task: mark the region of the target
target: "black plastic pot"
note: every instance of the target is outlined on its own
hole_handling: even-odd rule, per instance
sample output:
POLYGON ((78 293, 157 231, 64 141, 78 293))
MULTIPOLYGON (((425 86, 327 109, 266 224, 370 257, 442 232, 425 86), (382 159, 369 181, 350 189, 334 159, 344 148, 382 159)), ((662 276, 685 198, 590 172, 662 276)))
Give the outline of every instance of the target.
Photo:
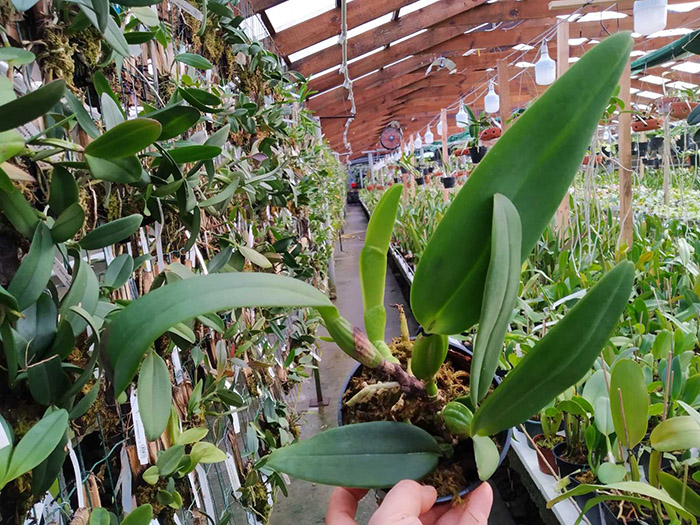
POLYGON ((394 177, 393 180, 395 184, 399 184, 401 181, 402 180, 398 177, 394 177))
MULTIPOLYGON (((529 436, 532 438, 537 435, 542 434, 542 426, 540 421, 536 420, 528 419, 523 424, 529 436)), ((531 441, 526 438, 527 443, 528 447, 529 447, 533 450, 535 449, 531 441)))
MULTIPOLYGON (((472 352, 460 345, 450 342, 447 359, 455 361, 461 361, 461 363, 453 362, 453 367, 465 369, 471 361, 472 352)), ((499 467, 504 460, 510 447, 512 436, 512 428, 498 434, 498 440, 501 447, 499 462, 499 467)), ((342 400, 344 394, 347 389, 352 378, 359 374, 362 366, 358 363, 347 379, 340 392, 338 407, 338 425, 343 426, 342 407, 343 409, 342 400)), ((459 493, 460 497, 463 497, 480 486, 482 482, 477 480, 462 489, 459 493)), ((446 503, 452 501, 453 495, 447 495, 437 497, 436 503, 446 503)), ((376 490, 378 498, 383 499, 389 489, 380 490, 376 490)), ((501 380, 500 377, 494 376, 494 381, 500 385, 501 380)))
MULTIPOLYGON (((604 504, 599 504, 588 510, 585 514, 586 517, 592 525, 606 525, 606 518, 603 509, 604 504)), ((596 496, 596 492, 593 492, 588 494, 576 496, 572 498, 582 511, 587 501, 596 496)), ((575 478, 570 478, 570 483, 566 490, 570 490, 580 485, 580 484, 575 478)))
POLYGON ((416 185, 421 186, 425 184, 425 179, 422 175, 421 177, 416 177, 415 179, 416 185))
POLYGON ((581 464, 569 461, 562 457, 566 450, 566 442, 557 444, 553 449, 553 452, 559 473, 561 477, 567 476, 575 472, 588 469, 588 464, 581 464))
POLYGON ((663 144, 664 140, 664 137, 659 136, 655 136, 650 138, 648 143, 649 145, 649 150, 656 150, 661 148, 663 144))
POLYGON ((442 183, 445 188, 447 189, 452 188, 455 186, 456 182, 456 178, 452 176, 446 176, 441 178, 442 183))
POLYGON ((639 142, 638 145, 639 155, 642 156, 646 155, 648 150, 648 142, 639 142))
POLYGON ((487 153, 487 147, 483 146, 477 147, 470 147, 469 150, 472 162, 476 164, 480 162, 487 153))

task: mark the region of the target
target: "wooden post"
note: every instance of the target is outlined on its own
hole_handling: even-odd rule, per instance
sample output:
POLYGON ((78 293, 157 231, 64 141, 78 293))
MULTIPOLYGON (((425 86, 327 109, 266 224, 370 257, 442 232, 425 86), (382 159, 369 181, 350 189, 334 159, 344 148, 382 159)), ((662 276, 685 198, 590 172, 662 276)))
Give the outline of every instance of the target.
POLYGON ((663 186, 664 204, 668 207, 670 200, 670 162, 671 158, 670 135, 670 128, 669 124, 670 118, 670 113, 664 114, 664 121, 663 126, 664 136, 662 160, 663 164, 663 186))
POLYGON ((504 59, 499 59, 497 62, 498 80, 499 88, 499 100, 502 130, 505 132, 508 127, 507 121, 510 117, 511 109, 511 102, 509 80, 508 61, 504 59))
MULTIPOLYGON (((557 77, 561 76, 568 70, 569 48, 569 21, 562 21, 557 27, 557 77)), ((568 191, 559 206, 556 215, 556 227, 560 244, 562 244, 566 233, 569 227, 570 215, 570 199, 568 191)))
MULTIPOLYGON (((449 135, 448 130, 447 114, 447 110, 443 107, 440 114, 442 133, 441 139, 442 141, 442 151, 443 161, 447 163, 448 157, 448 150, 447 139, 449 135)), ((444 164, 442 168, 445 168, 444 164)))
MULTIPOLYGON (((618 136, 619 158, 619 192, 621 232, 618 247, 625 245, 629 250, 632 246, 633 240, 632 184, 631 139, 631 113, 622 111, 618 116, 619 125, 618 136)), ((626 107, 630 107, 631 96, 630 91, 631 80, 630 65, 628 64, 624 71, 620 80, 620 90, 619 97, 626 107)))

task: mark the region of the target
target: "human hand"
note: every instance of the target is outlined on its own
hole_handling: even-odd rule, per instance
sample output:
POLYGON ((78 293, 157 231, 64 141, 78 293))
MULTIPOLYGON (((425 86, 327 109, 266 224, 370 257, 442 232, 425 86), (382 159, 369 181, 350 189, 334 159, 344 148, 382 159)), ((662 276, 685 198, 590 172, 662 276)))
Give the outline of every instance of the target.
MULTIPOLYGON (((392 488, 370 520, 369 525, 487 525, 493 499, 492 489, 488 483, 483 483, 466 497, 460 505, 454 506, 450 503, 434 506, 437 496, 436 490, 430 486, 424 486, 410 480, 403 480, 392 488)), ((354 518, 358 503, 368 492, 364 489, 336 488, 331 497, 326 517, 326 525, 358 525, 354 518)))

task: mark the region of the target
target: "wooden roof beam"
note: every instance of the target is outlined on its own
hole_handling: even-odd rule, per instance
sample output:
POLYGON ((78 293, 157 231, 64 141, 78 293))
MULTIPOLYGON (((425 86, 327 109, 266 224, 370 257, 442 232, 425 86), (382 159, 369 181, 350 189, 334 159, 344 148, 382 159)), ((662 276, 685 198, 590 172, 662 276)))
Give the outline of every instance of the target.
MULTIPOLYGON (((440 21, 473 8, 486 2, 488 0, 452 0, 448 2, 442 1, 434 3, 400 18, 396 21, 391 21, 378 27, 349 39, 348 44, 348 59, 352 59, 430 26, 440 21)), ((293 68, 306 75, 325 70, 341 63, 342 59, 340 45, 335 45, 293 63, 293 68)))

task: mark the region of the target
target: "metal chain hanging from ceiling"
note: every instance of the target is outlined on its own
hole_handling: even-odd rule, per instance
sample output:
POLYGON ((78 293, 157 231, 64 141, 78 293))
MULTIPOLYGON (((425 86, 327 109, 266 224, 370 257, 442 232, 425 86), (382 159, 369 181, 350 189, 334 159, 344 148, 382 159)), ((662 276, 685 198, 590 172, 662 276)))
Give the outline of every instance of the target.
POLYGON ((348 60, 347 45, 348 37, 347 14, 347 0, 342 0, 341 9, 341 28, 340 41, 342 52, 342 61, 339 73, 344 75, 343 87, 348 91, 348 99, 351 104, 350 116, 345 123, 345 128, 343 136, 343 143, 350 157, 352 154, 352 146, 348 140, 349 128, 354 119, 356 108, 353 91, 353 81, 350 79, 348 67, 348 60))

